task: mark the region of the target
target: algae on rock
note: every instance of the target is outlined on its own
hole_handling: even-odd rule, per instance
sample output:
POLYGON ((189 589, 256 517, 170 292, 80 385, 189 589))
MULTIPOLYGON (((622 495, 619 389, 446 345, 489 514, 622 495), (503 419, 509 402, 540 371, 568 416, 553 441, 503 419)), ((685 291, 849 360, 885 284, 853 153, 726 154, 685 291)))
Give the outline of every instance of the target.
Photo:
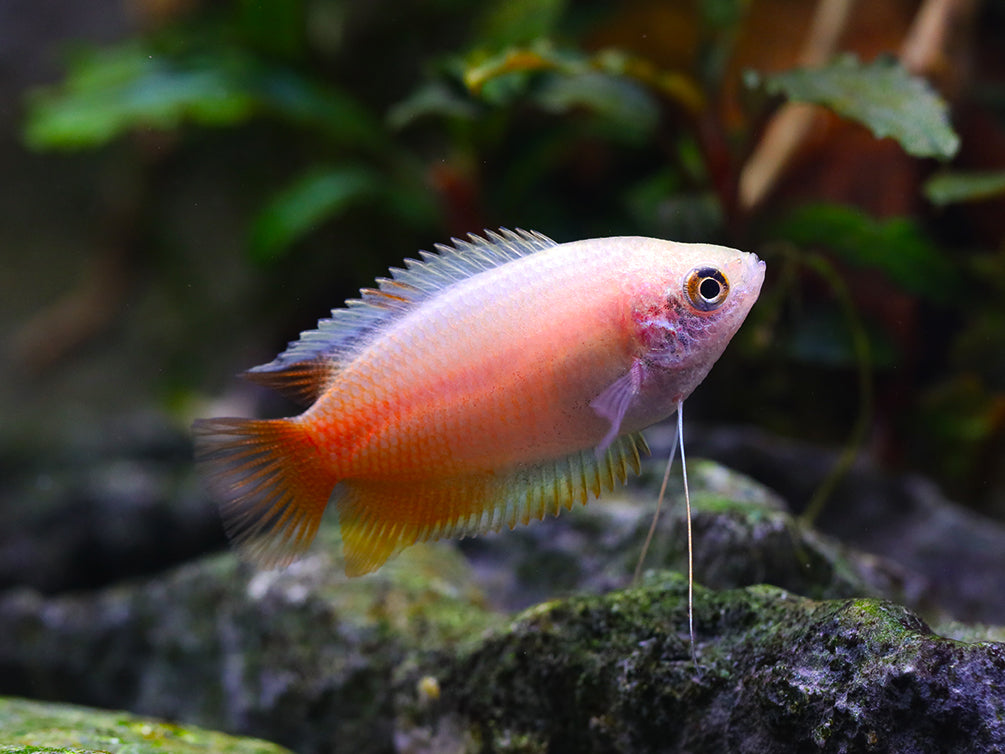
POLYGON ((260 740, 236 737, 202 729, 138 717, 122 712, 113 712, 63 704, 47 703, 0 697, 0 752, 7 754, 28 754, 34 752, 102 752, 106 754, 159 754, 168 750, 172 754, 290 754, 286 748, 260 740))
POLYGON ((336 546, 328 540, 328 547, 282 571, 255 572, 229 553, 178 569, 163 578, 88 594, 46 598, 24 589, 0 595, 0 693, 60 700, 130 711, 278 741, 302 752, 336 749, 364 753, 388 751, 393 717, 388 691, 394 671, 414 653, 428 647, 447 647, 475 639, 499 617, 483 609, 457 553, 450 548, 415 548, 373 578, 347 580, 330 554, 336 546))
POLYGON ((451 732, 458 751, 531 752, 747 752, 765 754, 799 751, 996 751, 1005 747, 1005 645, 988 642, 971 644, 935 636, 910 610, 876 599, 812 601, 766 585, 719 592, 698 588, 695 603, 699 667, 691 664, 686 625, 686 581, 677 574, 658 574, 640 588, 598 597, 577 597, 529 609, 505 630, 455 659, 436 676, 441 693, 436 715, 424 708, 416 715, 402 702, 398 725, 403 740, 442 741, 441 730, 451 732))
MULTIPOLYGON (((0 594, 0 693, 67 700, 136 712, 275 740, 301 753, 348 751, 360 754, 507 751, 739 752, 1005 749, 1005 645, 987 641, 965 643, 936 636, 906 607, 860 595, 886 595, 920 604, 917 582, 875 557, 864 557, 796 524, 763 488, 714 466, 694 465, 698 579, 727 591, 697 587, 698 668, 689 659, 685 578, 657 569, 639 588, 626 588, 652 508, 612 499, 540 524, 467 543, 468 562, 451 546, 415 547, 367 578, 346 580, 327 532, 308 557, 282 572, 254 572, 229 555, 207 558, 154 579, 90 593, 48 597, 24 589, 0 594), (501 609, 528 596, 544 601, 510 620, 501 609), (748 586, 763 579, 825 601, 816 601, 773 586, 748 586)), ((679 512, 662 522, 654 565, 679 563, 684 548, 679 512)), ((951 635, 978 637, 959 626, 951 635)))
MULTIPOLYGON (((926 582, 920 576, 881 558, 857 552, 794 520, 779 497, 756 482, 709 461, 689 461, 692 491, 695 579, 706 586, 721 589, 767 583, 817 599, 868 595, 894 599, 916 609, 939 612, 925 602, 926 582)), ((659 475, 653 473, 648 494, 620 498, 615 496, 571 510, 543 523, 463 541, 462 546, 476 570, 478 579, 490 583, 489 599, 502 609, 522 608, 561 595, 605 592, 629 585, 654 512, 659 475)), ((687 571, 686 525, 683 500, 672 491, 662 514, 644 567, 687 571)))

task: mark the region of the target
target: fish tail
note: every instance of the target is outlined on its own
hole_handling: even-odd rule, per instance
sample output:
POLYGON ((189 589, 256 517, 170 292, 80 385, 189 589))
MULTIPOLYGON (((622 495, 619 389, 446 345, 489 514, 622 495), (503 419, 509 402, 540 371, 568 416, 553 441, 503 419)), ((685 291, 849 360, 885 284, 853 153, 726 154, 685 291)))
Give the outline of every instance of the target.
POLYGON ((205 474, 209 487, 220 502, 224 526, 229 536, 251 560, 264 567, 276 567, 288 564, 304 553, 312 541, 337 480, 319 453, 307 426, 295 419, 255 420, 230 418, 196 420, 193 425, 196 461, 205 474))

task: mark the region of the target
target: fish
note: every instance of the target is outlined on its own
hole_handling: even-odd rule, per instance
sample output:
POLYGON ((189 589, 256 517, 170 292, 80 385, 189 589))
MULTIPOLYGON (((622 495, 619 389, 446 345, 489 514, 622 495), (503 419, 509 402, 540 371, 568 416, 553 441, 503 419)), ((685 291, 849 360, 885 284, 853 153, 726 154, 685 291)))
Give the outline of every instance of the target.
POLYGON ((352 577, 372 572, 409 545, 424 541, 471 536, 539 520, 614 490, 638 472, 648 448, 641 431, 673 415, 710 370, 751 310, 764 280, 765 264, 754 254, 716 245, 683 243, 644 237, 609 237, 558 243, 538 232, 503 229, 457 239, 406 261, 294 341, 272 361, 244 372, 245 379, 279 391, 306 407, 301 414, 281 419, 206 418, 193 423, 195 458, 220 506, 225 528, 242 553, 263 568, 284 566, 307 552, 326 509, 332 504, 339 520, 345 574, 352 577))

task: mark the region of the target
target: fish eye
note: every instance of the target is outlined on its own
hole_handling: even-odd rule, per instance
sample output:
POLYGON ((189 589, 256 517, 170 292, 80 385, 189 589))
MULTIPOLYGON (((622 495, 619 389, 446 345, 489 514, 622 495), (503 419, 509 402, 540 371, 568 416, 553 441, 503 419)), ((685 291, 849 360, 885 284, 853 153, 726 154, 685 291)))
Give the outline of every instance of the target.
POLYGON ((718 269, 711 267, 700 267, 694 269, 686 276, 683 287, 685 295, 690 303, 699 311, 708 312, 717 309, 727 298, 729 290, 729 284, 726 278, 718 269))

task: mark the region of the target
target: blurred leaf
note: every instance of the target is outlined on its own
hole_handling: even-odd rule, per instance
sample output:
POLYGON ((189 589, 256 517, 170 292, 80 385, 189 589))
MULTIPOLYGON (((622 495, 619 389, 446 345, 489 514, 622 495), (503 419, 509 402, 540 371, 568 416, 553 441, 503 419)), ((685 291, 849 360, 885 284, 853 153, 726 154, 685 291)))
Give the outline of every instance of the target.
POLYGON ((259 261, 270 261, 284 255, 293 244, 326 220, 346 210, 356 202, 373 196, 379 190, 380 178, 375 172, 360 166, 314 170, 300 177, 275 197, 256 219, 252 227, 250 240, 252 257, 259 261))
POLYGON ((880 221, 854 208, 835 205, 820 204, 800 207, 788 214, 774 230, 780 236, 802 246, 820 246, 828 249, 850 263, 880 270, 893 282, 910 292, 944 303, 951 299, 961 284, 961 274, 954 263, 943 254, 940 249, 927 238, 916 223, 904 217, 880 221))
POLYGON ((635 219, 652 219, 657 215, 664 204, 681 193, 684 185, 681 175, 665 165, 662 169, 640 181, 633 186, 626 187, 624 198, 626 205, 635 219))
POLYGON ((497 0, 494 2, 485 4, 485 11, 476 29, 474 37, 476 44, 485 49, 496 50, 515 45, 526 44, 551 34, 566 9, 567 0, 497 0))
POLYGON ((380 123, 349 97, 308 80, 293 71, 263 65, 239 53, 221 52, 178 60, 160 54, 143 45, 129 44, 97 52, 85 52, 72 61, 67 79, 60 85, 36 91, 30 99, 24 139, 34 149, 75 149, 96 147, 136 128, 176 129, 186 120, 202 126, 233 126, 260 114, 269 114, 312 127, 337 141, 376 148, 382 146, 380 123))
POLYGON ((912 156, 948 159, 959 150, 959 138, 950 124, 946 104, 924 79, 909 74, 896 60, 880 58, 868 64, 861 64, 854 56, 843 55, 826 67, 795 69, 762 77, 757 72, 747 71, 745 81, 751 88, 763 85, 770 94, 783 94, 792 100, 824 105, 844 117, 858 122, 870 129, 877 138, 892 137, 912 156))
POLYGON ((994 171, 952 172, 946 171, 932 176, 924 185, 924 193, 932 203, 941 206, 958 202, 977 201, 1005 195, 1005 171, 994 171))
POLYGON ((591 62, 597 69, 609 74, 624 76, 642 84, 681 107, 689 113, 696 114, 702 111, 706 106, 705 99, 700 87, 691 75, 682 71, 668 70, 657 67, 651 61, 616 50, 602 50, 592 57, 591 62))
POLYGON ((259 67, 249 73, 251 89, 265 112, 316 130, 335 142, 349 146, 363 147, 383 153, 392 147, 382 123, 353 98, 330 85, 317 82, 288 69, 259 67))
POLYGON ((511 48, 501 53, 487 56, 483 54, 476 55, 467 63, 463 71, 464 84, 476 96, 482 95, 486 84, 510 74, 524 72, 561 71, 566 73, 581 72, 587 69, 588 65, 582 55, 554 49, 550 44, 542 42, 531 47, 511 48))
POLYGON ((594 72, 585 73, 557 76, 545 81, 534 95, 534 101, 545 110, 554 113, 564 113, 581 107, 617 124, 620 137, 644 139, 655 130, 660 114, 655 103, 642 88, 627 79, 594 72))
POLYGON ((690 111, 702 108, 704 100, 696 84, 687 75, 658 69, 647 61, 617 51, 606 50, 589 57, 575 51, 556 49, 544 42, 526 48, 513 48, 498 54, 470 61, 463 71, 463 79, 470 92, 494 104, 505 104, 519 96, 532 96, 543 108, 559 113, 575 106, 582 106, 640 132, 648 132, 658 120, 658 107, 649 90, 671 99, 690 111), (531 86, 530 74, 551 74, 551 78, 534 79, 536 86, 531 86))
POLYGON ((957 361, 968 365, 967 371, 973 374, 979 374, 988 385, 995 386, 1005 399, 1005 391, 1000 387, 1005 385, 1005 256, 998 249, 971 255, 968 260, 968 296, 965 300, 965 321, 953 340, 952 347, 957 361))
POLYGON ((183 71, 134 44, 103 51, 84 53, 72 62, 68 76, 62 86, 36 91, 30 100, 24 138, 33 149, 77 149, 100 145, 135 127, 174 129, 186 118, 204 125, 231 125, 247 119, 256 105, 248 92, 235 87, 233 79, 217 67, 183 71))
POLYGON ((394 129, 401 129, 424 117, 438 116, 471 120, 477 116, 479 108, 471 99, 464 96, 453 88, 445 81, 437 79, 423 84, 404 99, 392 107, 387 116, 388 125, 394 129))

